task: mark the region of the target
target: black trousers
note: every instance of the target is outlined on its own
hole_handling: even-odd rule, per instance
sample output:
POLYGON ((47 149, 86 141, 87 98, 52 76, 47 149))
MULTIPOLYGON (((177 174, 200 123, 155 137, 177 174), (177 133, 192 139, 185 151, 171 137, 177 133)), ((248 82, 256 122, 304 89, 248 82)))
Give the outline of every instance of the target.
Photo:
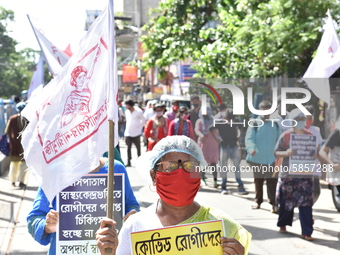
MULTIPOLYGON (((267 196, 270 204, 273 206, 275 205, 276 195, 277 178, 273 178, 272 176, 272 172, 269 171, 264 173, 258 172, 254 172, 255 193, 255 202, 260 205, 263 203, 263 185, 266 180, 267 196)), ((253 167, 257 166, 259 170, 263 166, 269 166, 267 165, 259 164, 251 162, 247 162, 253 167)), ((273 169, 275 165, 274 163, 269 165, 273 167, 273 169)))
POLYGON ((131 137, 127 136, 126 135, 125 140, 127 146, 128 162, 126 163, 130 164, 132 159, 131 152, 132 144, 136 145, 137 151, 138 158, 141 154, 140 137, 141 136, 131 137))

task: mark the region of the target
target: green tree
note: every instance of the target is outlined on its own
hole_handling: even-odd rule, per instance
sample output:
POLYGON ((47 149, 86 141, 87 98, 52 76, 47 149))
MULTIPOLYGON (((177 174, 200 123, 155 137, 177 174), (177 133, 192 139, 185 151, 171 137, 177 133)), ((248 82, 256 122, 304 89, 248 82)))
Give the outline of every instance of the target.
POLYGON ((327 9, 330 9, 334 20, 339 22, 340 16, 340 7, 337 0, 316 0, 310 1, 302 0, 168 0, 160 3, 159 8, 152 10, 153 18, 143 27, 149 32, 140 39, 144 42, 145 52, 142 64, 144 69, 157 66, 163 68, 175 61, 182 60, 188 57, 198 63, 194 68, 198 71, 198 75, 202 77, 219 77, 223 78, 242 77, 266 77, 285 73, 290 77, 301 77, 306 70, 320 41, 323 32, 322 28, 325 20, 327 9))
POLYGON ((14 12, 10 10, 3 9, 0 5, 0 97, 7 98, 13 95, 20 95, 22 90, 28 89, 32 74, 35 67, 36 57, 36 52, 32 49, 27 48, 19 52, 16 51, 15 47, 17 43, 14 39, 9 36, 8 35, 7 27, 8 23, 14 21, 14 12))

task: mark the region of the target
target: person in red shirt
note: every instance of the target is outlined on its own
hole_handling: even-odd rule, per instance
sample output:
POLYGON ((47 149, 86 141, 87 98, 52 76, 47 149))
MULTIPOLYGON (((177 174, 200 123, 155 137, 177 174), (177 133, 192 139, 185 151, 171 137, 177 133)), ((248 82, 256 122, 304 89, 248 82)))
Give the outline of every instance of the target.
POLYGON ((157 104, 154 108, 154 110, 155 114, 148 121, 146 125, 144 130, 144 134, 146 138, 148 141, 148 147, 147 151, 151 151, 158 141, 167 136, 168 134, 169 123, 170 123, 169 119, 163 115, 164 113, 164 109, 161 104, 157 104))
POLYGON ((168 132, 168 136, 177 135, 184 135, 191 138, 195 141, 195 137, 194 133, 193 128, 189 119, 188 120, 189 115, 187 107, 182 106, 177 114, 175 119, 171 121, 169 127, 168 132))

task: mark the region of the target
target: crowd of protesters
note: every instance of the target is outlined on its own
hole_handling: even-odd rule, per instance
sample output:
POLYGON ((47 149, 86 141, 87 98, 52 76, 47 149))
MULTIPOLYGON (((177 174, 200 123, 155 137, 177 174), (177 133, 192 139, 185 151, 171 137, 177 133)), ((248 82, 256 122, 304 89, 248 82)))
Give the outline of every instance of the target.
MULTIPOLYGON (((320 195, 320 176, 315 174, 300 176, 280 171, 277 167, 289 165, 290 156, 294 153, 290 148, 290 134, 312 135, 316 137, 316 154, 314 164, 321 164, 317 156, 322 143, 322 139, 319 129, 313 125, 313 106, 305 106, 312 115, 305 116, 300 110, 296 109, 286 116, 280 114, 280 98, 277 109, 273 114, 258 116, 254 122, 264 123, 246 127, 244 143, 246 154, 246 161, 251 169, 255 187, 255 200, 252 209, 260 209, 264 200, 263 187, 266 182, 268 202, 272 205, 272 213, 277 213, 279 217, 277 225, 283 234, 287 231, 286 226, 292 226, 292 217, 295 207, 299 208, 303 239, 312 240, 313 224, 312 207, 320 195), (289 118, 298 124, 294 127, 287 127, 289 118), (270 167, 275 171, 262 171, 266 167, 270 167), (278 119, 279 121, 273 122, 268 119, 278 119), (286 125, 282 125, 282 120, 286 120, 286 125)), ((173 101, 170 109, 154 100, 148 102, 144 111, 144 125, 139 128, 144 128, 143 135, 146 140, 148 152, 161 140, 165 137, 175 135, 185 135, 197 142, 198 146, 202 149, 205 159, 208 164, 205 171, 200 172, 202 186, 208 185, 206 172, 211 172, 213 179, 213 188, 221 187, 221 194, 225 195, 230 193, 227 187, 227 178, 228 172, 233 172, 238 186, 238 194, 247 195, 241 176, 241 149, 240 144, 241 130, 238 126, 229 124, 232 120, 238 121, 233 114, 233 110, 222 103, 215 110, 208 106, 203 115, 199 96, 192 96, 191 101, 191 109, 180 105, 178 101, 173 101), (233 171, 217 171, 224 166, 228 166, 232 165, 233 171), (214 119, 226 120, 224 125, 214 125, 214 119), (218 174, 222 181, 218 182, 218 174)), ((262 101, 259 105, 259 110, 268 110, 273 105, 268 101, 262 101)), ((125 105, 132 104, 126 100, 125 105)), ((127 120, 126 127, 130 126, 127 120)))
MULTIPOLYGON (((313 171, 309 171, 297 174, 290 171, 283 171, 284 167, 291 168, 290 161, 295 153, 296 147, 304 145, 300 141, 308 139, 314 141, 315 149, 311 150, 312 156, 307 163, 301 162, 304 169, 308 169, 307 165, 311 162, 316 165, 320 165, 324 162, 334 165, 335 169, 339 168, 336 158, 333 154, 329 160, 328 152, 338 146, 339 130, 334 131, 331 135, 332 139, 328 139, 326 144, 322 147, 322 138, 319 129, 313 125, 313 116, 314 112, 312 106, 305 106, 312 115, 306 115, 298 108, 292 110, 288 116, 282 116, 279 109, 272 115, 260 115, 254 121, 255 125, 248 126, 245 135, 245 148, 247 153, 246 160, 250 169, 258 169, 252 172, 255 186, 255 200, 252 209, 260 209, 263 202, 263 186, 266 181, 268 202, 272 205, 272 213, 278 213, 277 225, 281 233, 288 232, 286 226, 292 226, 295 206, 299 209, 299 218, 301 226, 302 238, 308 241, 313 241, 312 237, 314 220, 312 208, 320 194, 320 176, 313 171), (290 120, 292 126, 282 125, 282 121, 269 121, 275 116, 280 120, 290 120), (295 135, 300 136, 299 140, 293 140, 295 135), (264 169, 273 169, 273 171, 264 171, 264 169)), ((239 194, 244 195, 248 194, 244 187, 240 170, 241 154, 240 141, 241 131, 237 125, 231 125, 231 121, 239 122, 233 114, 232 109, 223 104, 218 105, 218 111, 214 116, 212 108, 208 106, 203 113, 199 97, 192 97, 191 102, 192 106, 189 112, 188 107, 180 106, 178 102, 173 102, 171 111, 166 111, 165 106, 160 104, 154 104, 153 113, 147 121, 143 132, 149 143, 148 151, 152 150, 154 146, 167 136, 184 135, 195 141, 202 151, 207 165, 206 169, 210 170, 213 176, 213 187, 218 188, 221 184, 221 194, 228 194, 227 183, 227 171, 218 172, 217 169, 232 163, 239 194), (225 125, 215 125, 215 119, 223 120, 225 125), (218 183, 218 173, 223 181, 218 183)), ((259 105, 259 109, 263 111, 271 109, 272 105, 269 101, 262 101, 259 105)), ((200 171, 201 185, 207 185, 205 171, 200 171)))
MULTIPOLYGON (((208 169, 213 174, 214 188, 221 186, 218 182, 218 172, 216 169, 216 164, 228 164, 229 159, 236 168, 235 176, 238 184, 238 190, 239 194, 244 195, 248 194, 244 187, 240 174, 240 169, 241 155, 238 141, 240 137, 240 130, 234 126, 230 130, 226 127, 212 128, 214 115, 210 107, 207 114, 202 114, 201 103, 199 96, 193 96, 191 99, 192 110, 176 101, 172 101, 170 110, 165 105, 160 103, 156 100, 151 100, 147 102, 145 108, 139 108, 136 103, 129 99, 123 103, 119 101, 119 129, 120 137, 123 138, 122 134, 124 134, 127 150, 128 157, 126 166, 131 166, 131 145, 135 144, 137 151, 137 156, 140 156, 140 141, 142 136, 148 151, 151 151, 156 144, 162 139, 167 136, 178 135, 184 135, 194 140, 201 148, 209 165, 208 169)), ((221 194, 228 194, 226 185, 227 181, 227 174, 221 174, 222 179, 221 194)), ((207 185, 206 175, 204 171, 201 172, 202 185, 207 185)), ((227 110, 227 107, 221 107, 220 113, 227 110)))
MULTIPOLYGON (((279 109, 271 115, 260 115, 254 121, 255 125, 248 126, 244 134, 244 144, 246 152, 246 161, 252 172, 255 189, 255 199, 251 209, 260 209, 264 200, 263 187, 265 182, 268 200, 272 207, 272 213, 278 213, 277 225, 281 233, 287 233, 287 226, 292 226, 295 206, 299 209, 299 219, 301 224, 302 236, 305 240, 311 241, 314 221, 312 208, 319 196, 321 191, 319 175, 293 175, 289 172, 280 170, 285 166, 289 166, 291 157, 294 153, 291 144, 292 135, 315 136, 316 145, 314 159, 315 164, 327 163, 333 165, 334 170, 340 168, 335 153, 328 157, 329 152, 336 152, 335 147, 340 147, 339 128, 335 129, 323 146, 319 128, 313 125, 313 106, 305 106, 312 115, 306 115, 298 109, 291 111, 288 116, 282 116, 279 109), (273 122, 268 119, 289 119, 296 123, 295 127, 288 128, 282 125, 282 121, 273 122), (275 171, 262 171, 270 167, 275 171)), ((120 157, 119 146, 115 150, 115 159, 122 162, 122 171, 126 173, 125 167, 131 167, 133 156, 131 152, 132 145, 136 146, 138 158, 142 155, 141 144, 143 139, 148 151, 152 151, 156 145, 166 137, 182 135, 187 137, 196 142, 207 164, 204 171, 200 167, 200 188, 208 185, 206 172, 211 172, 213 179, 213 188, 220 188, 221 195, 226 195, 230 193, 227 186, 227 179, 228 173, 234 173, 239 195, 248 195, 241 177, 241 149, 240 142, 242 130, 238 125, 231 125, 232 121, 240 123, 233 113, 232 109, 221 103, 215 110, 209 106, 203 111, 199 96, 193 96, 190 101, 192 108, 182 105, 177 101, 173 101, 170 109, 156 100, 149 100, 144 107, 131 100, 119 101, 119 120, 118 125, 119 137, 125 140, 127 147, 127 160, 125 165, 120 157), (232 171, 219 171, 223 167, 232 165, 232 171), (214 120, 224 120, 224 125, 216 125, 214 120), (217 181, 219 176, 222 182, 217 181)), ((25 186, 25 164, 21 157, 23 149, 13 145, 13 136, 20 143, 17 137, 23 126, 18 120, 20 113, 27 104, 19 101, 16 105, 16 113, 10 117, 4 131, 9 136, 11 161, 10 174, 13 187, 18 179, 20 188, 25 186)), ((44 220, 39 233, 31 228, 35 223, 34 211, 42 205, 35 203, 45 195, 40 188, 32 211, 28 218, 30 232, 38 242, 44 243, 44 236, 38 236, 45 231, 49 220, 53 226, 58 222, 58 216, 54 208, 44 208, 44 220)), ((262 101, 258 107, 261 111, 271 109, 272 105, 269 101, 262 101)), ((135 207, 133 213, 139 212, 139 205, 132 193, 135 207)), ((53 237, 45 242, 52 243, 53 237)), ((47 233, 55 233, 55 226, 52 231, 47 233)), ((48 201, 44 197, 44 203, 48 201)), ((120 163, 115 161, 115 165, 120 163)))

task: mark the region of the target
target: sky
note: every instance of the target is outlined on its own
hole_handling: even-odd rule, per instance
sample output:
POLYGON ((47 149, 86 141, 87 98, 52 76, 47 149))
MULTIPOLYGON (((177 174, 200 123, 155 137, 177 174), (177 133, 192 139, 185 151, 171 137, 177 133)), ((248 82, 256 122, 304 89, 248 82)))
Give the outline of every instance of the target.
MULTIPOLYGON (((28 47, 32 48, 36 50, 40 50, 39 46, 27 17, 28 13, 32 20, 39 24, 48 40, 49 40, 57 47, 62 50, 65 50, 69 43, 71 46, 71 50, 74 52, 79 42, 85 33, 86 10, 103 10, 107 5, 109 0, 0 0, 0 7, 14 11, 15 21, 8 24, 7 30, 12 32, 8 34, 18 42, 17 49, 18 50, 28 47)), ((115 12, 123 12, 121 0, 114 0, 115 12)))

